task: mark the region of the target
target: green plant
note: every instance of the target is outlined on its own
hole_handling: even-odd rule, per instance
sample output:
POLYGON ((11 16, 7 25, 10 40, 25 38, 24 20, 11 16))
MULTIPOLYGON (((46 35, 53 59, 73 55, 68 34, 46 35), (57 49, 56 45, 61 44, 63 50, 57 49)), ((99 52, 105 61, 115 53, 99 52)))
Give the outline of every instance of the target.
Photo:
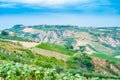
POLYGON ((10 35, 9 34, 8 32, 4 31, 3 32, 2 30, 1 35, 6 36, 10 35))
POLYGON ((67 59, 69 60, 67 60, 68 68, 78 69, 83 68, 84 68, 88 70, 92 70, 94 66, 93 65, 91 58, 86 54, 81 52, 80 52, 78 53, 77 53, 71 57, 67 59))
POLYGON ((80 80, 81 78, 82 77, 78 74, 75 75, 75 76, 68 72, 62 73, 60 74, 56 72, 56 69, 47 69, 40 67, 32 66, 28 65, 24 65, 19 63, 10 62, 12 63, 5 63, 7 64, 1 63, 0 64, 0 77, 1 77, 6 80, 74 80, 72 79, 76 80, 80 80))
POLYGON ((48 57, 33 53, 29 50, 27 49, 20 48, 18 49, 22 51, 22 53, 17 53, 19 52, 15 51, 11 53, 6 50, 7 49, 1 48, 0 49, 0 59, 8 61, 12 61, 17 62, 24 64, 32 64, 45 67, 49 68, 54 67, 57 65, 61 66, 62 68, 64 66, 64 62, 61 60, 59 60, 53 57, 48 57))

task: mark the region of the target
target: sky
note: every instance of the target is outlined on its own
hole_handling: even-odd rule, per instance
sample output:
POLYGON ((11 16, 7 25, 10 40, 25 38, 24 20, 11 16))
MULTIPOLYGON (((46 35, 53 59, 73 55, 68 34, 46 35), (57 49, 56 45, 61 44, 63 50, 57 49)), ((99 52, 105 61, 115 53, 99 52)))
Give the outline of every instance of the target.
POLYGON ((120 26, 120 0, 0 0, 0 30, 2 29, 9 28, 16 24, 32 25, 47 24, 51 24, 55 25, 59 24, 60 25, 71 25, 86 26, 105 27, 120 26))

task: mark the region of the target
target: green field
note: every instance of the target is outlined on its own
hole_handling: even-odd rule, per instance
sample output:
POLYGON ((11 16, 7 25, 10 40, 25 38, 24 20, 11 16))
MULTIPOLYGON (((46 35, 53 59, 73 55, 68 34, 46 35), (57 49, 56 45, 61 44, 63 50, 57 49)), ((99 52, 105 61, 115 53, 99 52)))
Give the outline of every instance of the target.
POLYGON ((96 57, 103 59, 108 60, 112 62, 120 63, 120 59, 118 58, 117 58, 107 55, 100 53, 94 53, 92 54, 91 55, 91 56, 96 57))
POLYGON ((69 55, 72 55, 78 51, 72 50, 67 49, 65 46, 56 45, 56 44, 45 43, 41 43, 41 44, 35 47, 40 48, 48 50, 57 52, 69 55))

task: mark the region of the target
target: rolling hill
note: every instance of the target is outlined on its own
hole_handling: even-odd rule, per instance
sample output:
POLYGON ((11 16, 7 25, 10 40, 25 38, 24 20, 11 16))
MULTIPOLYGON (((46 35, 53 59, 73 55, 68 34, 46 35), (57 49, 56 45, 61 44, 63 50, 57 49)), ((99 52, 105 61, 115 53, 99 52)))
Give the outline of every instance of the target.
POLYGON ((15 25, 15 26, 9 29, 4 30, 4 31, 9 32, 9 35, 4 35, 0 34, 0 79, 13 79, 17 80, 26 79, 34 80, 36 79, 41 80, 39 79, 48 80, 61 80, 59 79, 68 80, 70 79, 75 80, 98 80, 102 79, 105 80, 119 80, 120 78, 120 60, 119 58, 115 58, 115 56, 119 56, 119 27, 104 28, 82 27, 72 26, 66 25, 37 25, 33 26, 15 25))
POLYGON ((82 27, 67 25, 38 25, 28 26, 20 25, 16 25, 9 29, 7 29, 5 30, 12 34, 11 35, 12 37, 14 33, 17 34, 18 37, 24 37, 24 38, 38 42, 48 42, 60 45, 69 46, 67 47, 72 46, 72 48, 76 50, 82 48, 80 47, 85 47, 88 54, 91 54, 95 52, 103 53, 104 54, 114 56, 119 56, 120 54, 120 28, 118 27, 82 27))

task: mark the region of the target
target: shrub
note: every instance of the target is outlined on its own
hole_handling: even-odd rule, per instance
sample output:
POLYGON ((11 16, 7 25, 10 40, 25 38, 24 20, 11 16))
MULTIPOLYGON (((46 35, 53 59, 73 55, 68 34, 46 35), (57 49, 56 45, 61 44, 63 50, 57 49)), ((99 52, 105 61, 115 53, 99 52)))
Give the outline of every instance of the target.
POLYGON ((3 32, 2 30, 1 35, 6 36, 10 35, 9 34, 8 32, 4 31, 3 32))
POLYGON ((69 58, 68 58, 67 62, 68 64, 68 68, 71 68, 75 69, 84 68, 88 70, 92 70, 93 68, 94 67, 91 59, 87 54, 83 53, 79 52, 81 53, 76 53, 76 54, 69 58))

